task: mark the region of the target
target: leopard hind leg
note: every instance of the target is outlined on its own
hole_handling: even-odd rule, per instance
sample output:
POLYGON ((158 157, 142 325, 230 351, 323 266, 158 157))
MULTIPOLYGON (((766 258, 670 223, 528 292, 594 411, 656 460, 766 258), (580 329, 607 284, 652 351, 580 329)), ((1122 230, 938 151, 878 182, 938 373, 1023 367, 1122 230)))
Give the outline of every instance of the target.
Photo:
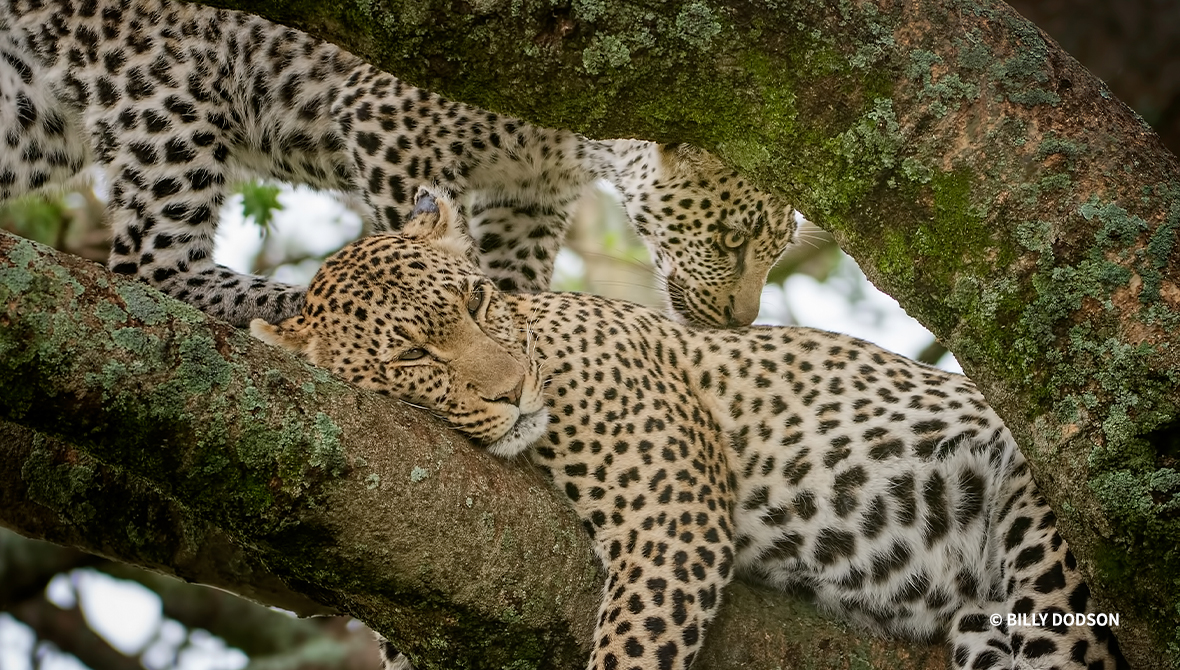
POLYGON ((1026 462, 1018 453, 1009 467, 995 527, 994 541, 1000 545, 1002 572, 996 601, 963 610, 954 619, 951 636, 953 665, 957 668, 1000 668, 1080 670, 1121 670, 1127 667, 1110 627, 1102 625, 1067 625, 1072 615, 1094 613, 1095 606, 1072 553, 1056 528, 1056 517, 1036 487, 1026 462))
POLYGON ((77 113, 71 109, 48 87, 39 63, 17 35, 4 32, 0 26, 0 201, 26 194, 49 184, 60 184, 79 173, 89 161, 88 146, 84 139, 77 113))

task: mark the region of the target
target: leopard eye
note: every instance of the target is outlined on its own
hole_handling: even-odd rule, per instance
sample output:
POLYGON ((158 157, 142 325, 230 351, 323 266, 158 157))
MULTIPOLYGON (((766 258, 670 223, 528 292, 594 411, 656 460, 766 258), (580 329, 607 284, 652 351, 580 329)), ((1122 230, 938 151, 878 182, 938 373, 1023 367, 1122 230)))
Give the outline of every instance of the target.
POLYGON ((467 310, 473 318, 477 316, 486 299, 488 293, 485 287, 481 285, 476 287, 469 298, 466 305, 467 310))
POLYGON ((733 230, 729 230, 724 233, 722 237, 722 243, 726 248, 731 250, 740 248, 747 242, 747 238, 743 233, 733 230))
POLYGON ((412 348, 407 350, 398 356, 398 360, 403 361, 412 361, 419 360, 429 355, 428 352, 422 348, 412 348))

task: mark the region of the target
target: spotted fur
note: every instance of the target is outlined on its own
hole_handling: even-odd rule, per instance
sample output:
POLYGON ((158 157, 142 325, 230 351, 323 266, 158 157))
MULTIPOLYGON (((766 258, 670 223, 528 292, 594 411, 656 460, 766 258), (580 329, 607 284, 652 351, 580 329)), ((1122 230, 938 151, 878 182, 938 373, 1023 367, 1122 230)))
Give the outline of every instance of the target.
POLYGON ((754 188, 711 156, 690 148, 627 140, 593 141, 568 131, 546 129, 451 101, 408 85, 332 45, 252 15, 169 0, 0 0, 0 200, 69 178, 91 162, 100 164, 110 183, 109 217, 114 231, 111 269, 143 278, 168 293, 241 326, 257 316, 274 322, 298 312, 304 289, 232 272, 212 261, 217 214, 235 178, 248 174, 359 194, 373 230, 397 230, 412 207, 412 195, 419 183, 432 183, 457 195, 484 270, 503 289, 546 290, 574 206, 587 188, 602 178, 618 186, 635 229, 652 251, 668 288, 670 306, 687 321, 720 326, 748 324, 755 318, 766 273, 795 234, 792 208, 754 188))
POLYGON ((295 351, 359 385, 424 406, 505 455, 527 452, 575 506, 609 573, 589 668, 683 669, 690 666, 727 583, 735 574, 812 598, 827 612, 876 632, 918 640, 948 640, 955 668, 1125 668, 1110 630, 1104 627, 1009 628, 990 624, 990 615, 1088 612, 1093 601, 1011 434, 968 379, 917 363, 851 337, 806 328, 764 327, 717 331, 687 327, 633 304, 579 294, 504 295, 446 239, 450 209, 422 214, 403 236, 377 236, 355 243, 327 262, 314 280, 304 313, 276 327, 255 321, 255 335, 295 351), (504 360, 484 363, 519 372, 495 385, 538 388, 543 368, 548 423, 538 427, 539 405, 534 397, 515 403, 483 388, 462 353, 476 340, 504 360), (497 428, 516 418, 507 447, 497 428))

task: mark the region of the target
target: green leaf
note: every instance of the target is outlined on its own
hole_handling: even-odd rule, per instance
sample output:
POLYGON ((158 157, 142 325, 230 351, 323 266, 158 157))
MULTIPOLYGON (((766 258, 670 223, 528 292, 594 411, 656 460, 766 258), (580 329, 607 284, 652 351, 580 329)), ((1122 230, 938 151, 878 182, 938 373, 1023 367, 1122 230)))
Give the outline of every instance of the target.
POLYGON ((252 220, 267 233, 275 212, 281 210, 284 206, 277 200, 280 189, 277 185, 259 182, 245 182, 238 187, 238 191, 243 197, 243 215, 248 220, 252 220))

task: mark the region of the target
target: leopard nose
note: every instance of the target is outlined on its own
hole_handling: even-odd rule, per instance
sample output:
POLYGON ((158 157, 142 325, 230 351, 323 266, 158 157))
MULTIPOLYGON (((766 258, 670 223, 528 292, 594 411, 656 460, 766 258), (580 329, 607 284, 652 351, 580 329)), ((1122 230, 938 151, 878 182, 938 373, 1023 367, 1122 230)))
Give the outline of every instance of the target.
POLYGON ((733 308, 727 306, 723 310, 723 315, 725 319, 725 328, 733 328, 749 326, 757 316, 756 312, 752 317, 747 313, 738 314, 733 308))
POLYGON ((514 405, 519 405, 523 391, 524 381, 522 377, 517 383, 514 388, 507 390, 491 398, 484 398, 490 402, 505 402, 514 405))
POLYGON ((732 308, 726 306, 723 310, 726 328, 733 328, 741 325, 735 318, 732 308))

